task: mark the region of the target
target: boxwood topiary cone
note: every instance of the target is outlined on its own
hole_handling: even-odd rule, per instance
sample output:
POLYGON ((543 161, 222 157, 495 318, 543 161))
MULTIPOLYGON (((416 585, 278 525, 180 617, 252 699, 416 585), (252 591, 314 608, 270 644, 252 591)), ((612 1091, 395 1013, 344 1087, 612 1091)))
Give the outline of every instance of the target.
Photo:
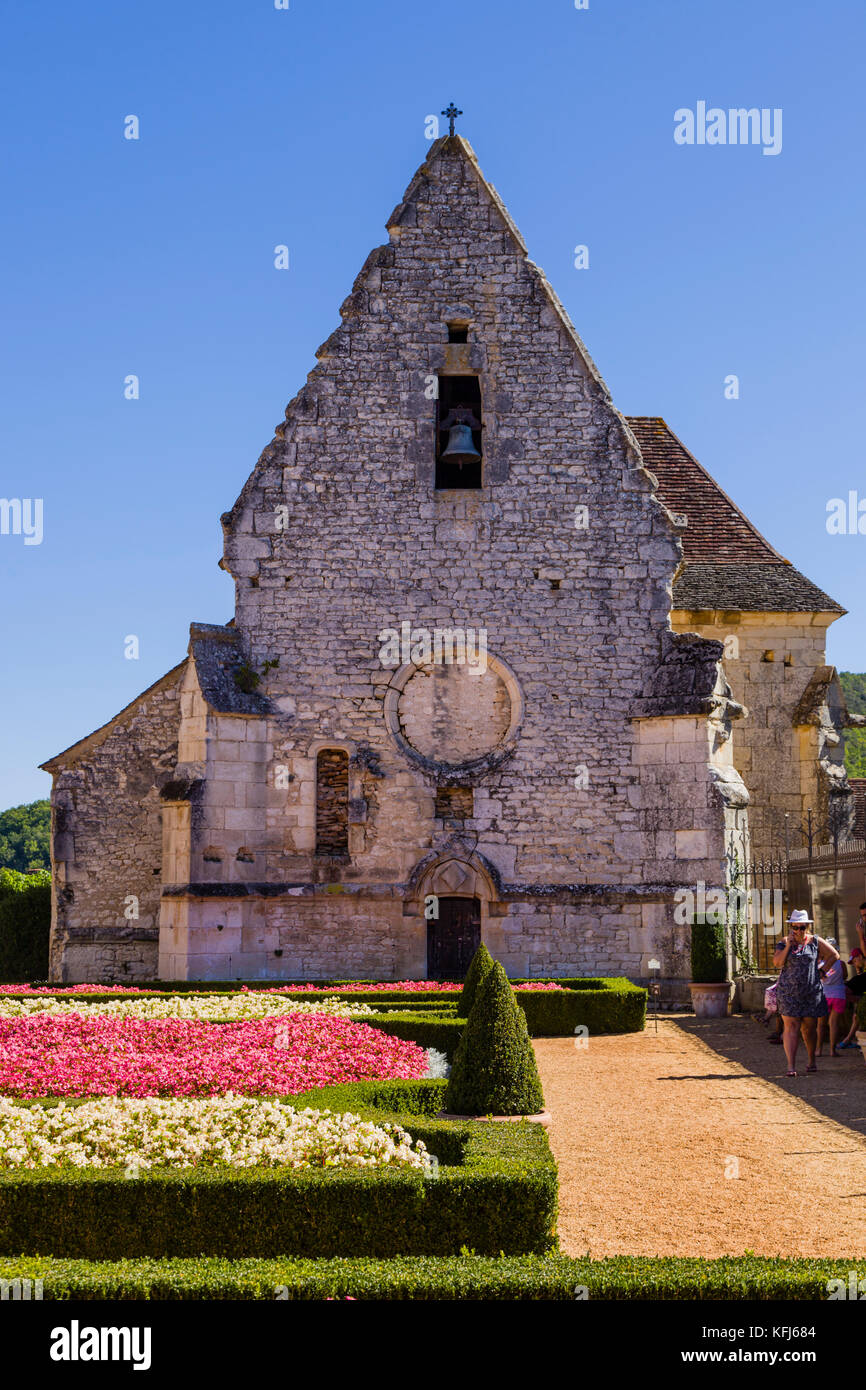
POLYGON ((544 1098, 525 1019, 501 963, 492 962, 492 966, 479 986, 471 1012, 457 1048, 445 1097, 445 1109, 453 1113, 469 1115, 534 1115, 544 1110, 544 1098))
POLYGON ((462 991, 458 999, 458 1014, 462 1017, 468 1017, 475 1000, 477 991, 481 983, 486 977, 495 962, 483 942, 478 948, 471 961, 464 982, 462 991))

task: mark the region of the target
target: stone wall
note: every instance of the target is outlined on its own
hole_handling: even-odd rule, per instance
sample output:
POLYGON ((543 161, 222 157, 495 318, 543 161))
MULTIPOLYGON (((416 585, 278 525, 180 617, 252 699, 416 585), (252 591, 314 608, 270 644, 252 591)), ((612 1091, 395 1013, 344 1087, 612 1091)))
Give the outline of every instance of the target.
POLYGON ((725 642, 724 670, 735 697, 749 712, 737 725, 734 734, 734 761, 749 790, 751 799, 750 826, 753 853, 759 858, 784 851, 784 814, 789 813, 791 826, 796 826, 808 810, 820 806, 818 730, 811 728, 794 729, 793 715, 815 669, 824 665, 828 614, 786 613, 676 612, 670 616, 674 629, 691 631, 725 642))
POLYGON ((355 896, 322 892, 313 895, 200 901, 167 900, 164 907, 160 949, 160 973, 165 978, 200 980, 256 979, 311 980, 333 978, 368 978, 389 979, 424 976, 426 965, 426 926, 417 918, 404 920, 401 902, 382 898, 364 901, 355 896))
MULTIPOLYGON (((689 715, 638 719, 639 741, 635 749, 635 760, 640 769, 640 807, 650 857, 646 865, 649 882, 675 876, 679 884, 691 891, 696 909, 699 893, 730 887, 732 849, 742 863, 748 851, 748 792, 734 765, 733 721, 741 718, 740 706, 731 704, 729 687, 719 681, 718 702, 710 718, 689 715)), ((640 949, 637 975, 649 979, 649 959, 660 960, 659 977, 671 998, 670 982, 690 976, 690 912, 676 913, 674 896, 644 906, 640 933, 632 936, 631 947, 640 949)))
POLYGON ((54 889, 49 977, 56 981, 90 981, 152 978, 156 974, 162 861, 162 809, 157 781, 176 764, 182 668, 177 668, 137 700, 106 729, 48 765, 55 775, 52 796, 52 868, 54 889))
POLYGON ((552 903, 542 900, 534 903, 509 903, 503 916, 491 917, 485 925, 482 917, 482 936, 495 958, 499 959, 510 976, 626 975, 637 979, 643 972, 641 968, 642 954, 636 939, 641 926, 642 908, 641 903, 623 904, 590 901, 583 904, 552 903))

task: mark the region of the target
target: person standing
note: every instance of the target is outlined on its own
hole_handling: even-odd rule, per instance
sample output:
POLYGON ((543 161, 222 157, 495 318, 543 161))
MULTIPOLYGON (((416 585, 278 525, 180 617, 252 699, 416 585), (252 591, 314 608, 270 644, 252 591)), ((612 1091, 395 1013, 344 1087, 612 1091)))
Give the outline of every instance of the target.
MULTIPOLYGON (((839 1056, 837 1046, 845 1013, 846 1001, 846 967, 839 956, 829 967, 822 963, 819 968, 823 990, 829 1010, 829 1023, 830 1057, 839 1056)), ((818 1021, 818 1040, 817 1055, 822 1056, 824 1034, 826 1030, 826 1020, 821 1017, 818 1021)), ((837 950, 837 940, 828 937, 827 944, 837 950)))
POLYGON ((856 947, 849 954, 848 962, 853 971, 846 983, 847 1002, 853 1012, 853 1016, 851 1026, 846 1036, 838 1045, 839 1050, 848 1048, 859 1049, 859 1044, 855 1036, 858 1029, 858 1023, 856 1009, 859 999, 866 989, 866 957, 860 948, 856 947))
POLYGON ((778 1007, 783 1019, 783 1042, 788 1063, 788 1077, 796 1076, 796 1059, 801 1035, 807 1051, 807 1072, 816 1072, 817 1019, 827 1017, 829 1011, 819 972, 819 965, 823 962, 828 968, 840 958, 838 952, 825 941, 807 930, 813 923, 805 910, 793 910, 788 920, 789 932, 777 945, 774 954, 774 967, 779 970, 777 997, 778 1007))

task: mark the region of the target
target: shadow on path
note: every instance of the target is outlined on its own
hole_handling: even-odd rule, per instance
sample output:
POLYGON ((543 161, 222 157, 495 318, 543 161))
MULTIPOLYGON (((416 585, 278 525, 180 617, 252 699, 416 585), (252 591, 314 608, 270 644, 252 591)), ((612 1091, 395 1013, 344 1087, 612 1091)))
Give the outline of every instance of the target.
MULTIPOLYGON (((732 1015, 723 1019, 700 1019, 692 1015, 669 1015, 667 1021, 740 1067, 741 1071, 735 1076, 722 1077, 710 1072, 692 1079, 723 1080, 741 1080, 751 1075, 778 1088, 783 1095, 795 1097, 816 1111, 817 1115, 836 1122, 862 1137, 866 1137, 866 1065, 860 1050, 846 1050, 837 1059, 829 1058, 826 1040, 823 1055, 817 1059, 818 1072, 807 1075, 805 1051, 801 1044, 796 1064, 799 1075, 795 1078, 786 1077, 787 1065, 783 1047, 768 1045, 765 1028, 751 1015, 732 1015)), ((681 1076, 665 1078, 671 1080, 686 1079, 681 1076)))

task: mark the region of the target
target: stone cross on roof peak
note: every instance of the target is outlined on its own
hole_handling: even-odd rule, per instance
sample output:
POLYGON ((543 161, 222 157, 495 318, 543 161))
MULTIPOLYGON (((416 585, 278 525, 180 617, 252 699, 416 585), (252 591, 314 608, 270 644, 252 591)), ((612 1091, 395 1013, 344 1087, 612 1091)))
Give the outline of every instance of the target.
POLYGON ((462 110, 458 109, 452 101, 448 107, 442 110, 441 114, 449 118, 449 136, 453 136, 455 132, 454 127, 455 118, 463 114, 462 110))

